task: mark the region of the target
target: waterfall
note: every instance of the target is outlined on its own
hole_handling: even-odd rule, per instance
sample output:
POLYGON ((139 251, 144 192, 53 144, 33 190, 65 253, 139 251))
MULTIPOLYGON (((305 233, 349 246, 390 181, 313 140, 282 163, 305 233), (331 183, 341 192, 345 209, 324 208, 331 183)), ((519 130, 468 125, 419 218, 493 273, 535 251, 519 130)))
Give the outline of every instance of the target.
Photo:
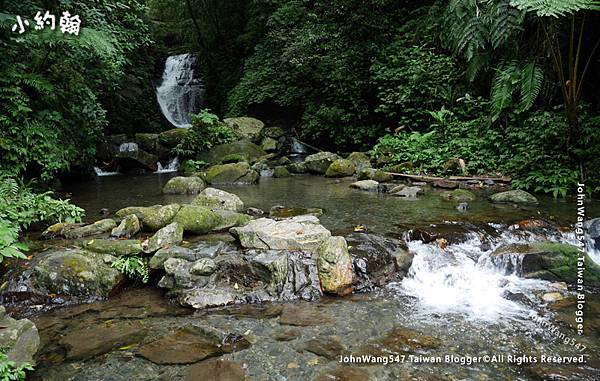
POLYGON ((166 61, 161 83, 156 89, 157 100, 164 115, 173 126, 180 128, 184 128, 189 127, 191 122, 190 113, 196 113, 203 97, 204 89, 202 81, 194 77, 194 69, 197 60, 195 55, 189 54, 180 54, 182 55, 169 56, 166 61))
POLYGON ((117 175, 120 173, 118 172, 111 172, 105 171, 101 169, 98 167, 94 166, 93 168, 96 175, 96 176, 100 177, 107 176, 112 176, 117 175))
POLYGON ((306 153, 306 146, 296 139, 297 138, 292 137, 291 139, 290 148, 290 153, 295 154, 302 154, 306 153))
POLYGON ((157 171, 154 173, 169 173, 178 171, 179 167, 179 160, 177 156, 169 161, 166 167, 163 167, 161 163, 157 161, 157 171))

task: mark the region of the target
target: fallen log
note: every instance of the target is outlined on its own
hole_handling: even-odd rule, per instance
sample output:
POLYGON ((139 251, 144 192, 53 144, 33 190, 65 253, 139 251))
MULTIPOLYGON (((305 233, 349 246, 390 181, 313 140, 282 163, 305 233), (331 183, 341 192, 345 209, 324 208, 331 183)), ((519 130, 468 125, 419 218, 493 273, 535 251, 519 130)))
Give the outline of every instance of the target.
POLYGON ((512 179, 508 177, 496 177, 474 176, 451 176, 447 178, 432 176, 417 175, 389 172, 385 172, 395 177, 406 178, 408 179, 426 182, 431 182, 441 180, 463 181, 474 180, 483 181, 488 180, 492 180, 498 182, 509 183, 512 179))

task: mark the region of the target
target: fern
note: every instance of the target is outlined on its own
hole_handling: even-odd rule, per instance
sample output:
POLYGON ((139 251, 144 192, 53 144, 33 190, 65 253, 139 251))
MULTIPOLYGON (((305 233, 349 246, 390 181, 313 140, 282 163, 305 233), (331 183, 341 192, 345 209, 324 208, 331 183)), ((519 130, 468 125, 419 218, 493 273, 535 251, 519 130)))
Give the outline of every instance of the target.
POLYGON ((511 0, 510 5, 519 9, 528 12, 534 12, 540 17, 553 17, 557 18, 563 16, 572 14, 582 10, 600 10, 600 2, 592 0, 511 0))
POLYGON ((496 70, 496 74, 492 88, 491 99, 492 109, 494 114, 492 119, 497 119, 504 110, 509 108, 514 107, 516 112, 523 112, 532 107, 541 90, 543 78, 543 71, 533 62, 526 62, 524 63, 514 60, 501 63, 500 67, 496 70), (514 95, 519 93, 519 103, 514 103, 514 95))
POLYGON ((532 107, 536 99, 540 93, 544 76, 542 69, 533 62, 530 62, 525 65, 521 71, 520 80, 520 101, 517 110, 519 112, 523 112, 532 107))

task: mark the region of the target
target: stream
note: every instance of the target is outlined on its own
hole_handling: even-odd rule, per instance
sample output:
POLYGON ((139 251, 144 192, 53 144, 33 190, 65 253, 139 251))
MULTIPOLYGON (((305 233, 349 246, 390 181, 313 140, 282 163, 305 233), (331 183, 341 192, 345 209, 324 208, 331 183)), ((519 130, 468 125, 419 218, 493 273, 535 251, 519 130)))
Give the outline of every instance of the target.
MULTIPOLYGON (((568 228, 575 219, 576 208, 573 201, 539 197, 540 205, 528 208, 493 205, 486 200, 486 191, 478 191, 467 212, 459 212, 454 204, 439 197, 443 190, 429 189, 421 199, 409 200, 349 188, 350 181, 313 176, 295 176, 287 178, 261 178, 258 185, 218 187, 239 196, 247 206, 268 210, 274 206, 323 208, 321 223, 335 235, 347 236, 360 224, 369 233, 403 239, 415 257, 407 277, 374 292, 358 293, 342 298, 324 297, 318 301, 234 306, 198 311, 182 308, 167 300, 160 289, 149 287, 132 287, 103 302, 66 307, 31 316, 42 338, 33 380, 237 380, 241 370, 206 360, 190 365, 185 356, 202 353, 233 361, 251 380, 600 380, 600 293, 587 293, 585 312, 586 335, 576 335, 574 294, 551 306, 539 296, 558 286, 542 280, 522 278, 491 260, 489 254, 500 245, 541 240, 574 243, 574 237, 568 228), (206 326, 242 335, 247 346, 231 353, 214 348, 214 343, 186 343, 185 338, 161 343, 170 346, 169 360, 159 358, 157 348, 145 345, 177 329, 206 326), (388 363, 362 364, 340 363, 340 356, 386 353, 386 348, 407 354, 388 363), (517 222, 534 218, 552 222, 552 228, 512 229, 517 222), (541 362, 556 356, 583 355, 584 364, 564 364, 541 362), (472 356, 504 355, 502 361, 471 362, 472 356), (443 237, 444 245, 426 237, 443 237), (138 356, 141 347, 146 355, 138 356)), ((103 207, 113 212, 123 207, 190 202, 194 196, 163 196, 160 189, 173 174, 163 173, 154 175, 98 177, 95 181, 73 185, 66 189, 72 201, 86 210, 87 221, 97 220, 103 207)), ((599 208, 591 203, 585 208, 588 218, 600 216, 599 208)))

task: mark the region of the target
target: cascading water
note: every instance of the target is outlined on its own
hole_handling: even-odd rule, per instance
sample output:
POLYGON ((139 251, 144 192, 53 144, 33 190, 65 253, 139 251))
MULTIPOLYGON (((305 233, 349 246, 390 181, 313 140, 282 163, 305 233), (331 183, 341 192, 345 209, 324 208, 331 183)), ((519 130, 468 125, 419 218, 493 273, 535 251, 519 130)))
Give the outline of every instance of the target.
POLYGON ((197 59, 195 55, 189 54, 180 54, 182 55, 169 56, 166 61, 165 67, 160 85, 156 89, 157 100, 164 115, 173 126, 180 128, 186 128, 190 126, 191 121, 190 114, 197 112, 202 100, 204 89, 202 81, 194 77, 194 69, 197 59))
MULTIPOLYGON (((483 245, 482 234, 478 232, 471 233, 467 239, 462 242, 444 246, 434 242, 426 244, 418 240, 407 242, 409 250, 415 254, 408 276, 404 278, 402 282, 391 285, 390 289, 401 295, 415 297, 426 310, 441 313, 459 313, 476 320, 495 320, 499 317, 522 318, 531 313, 530 308, 506 297, 509 295, 521 293, 531 300, 537 300, 536 293, 547 291, 550 283, 544 280, 523 278, 519 276, 521 258, 518 254, 505 256, 500 260, 492 260, 489 255, 500 245, 531 242, 536 240, 535 234, 514 234, 503 228, 498 229, 502 232, 490 245, 483 245)), ((544 236, 545 240, 568 242, 565 236, 544 236)))
POLYGON ((154 173, 169 173, 176 172, 179 170, 179 166, 180 166, 178 157, 174 157, 176 158, 171 159, 165 167, 159 162, 157 162, 157 171, 154 173))

